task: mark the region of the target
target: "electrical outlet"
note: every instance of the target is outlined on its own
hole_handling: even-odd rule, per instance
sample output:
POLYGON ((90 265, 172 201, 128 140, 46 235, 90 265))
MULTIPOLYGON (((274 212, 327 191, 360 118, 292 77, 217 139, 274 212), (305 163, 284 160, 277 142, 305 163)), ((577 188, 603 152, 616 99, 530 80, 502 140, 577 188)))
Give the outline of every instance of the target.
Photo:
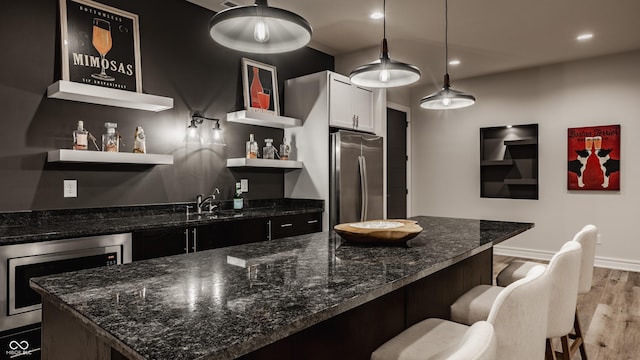
POLYGON ((63 183, 63 196, 66 198, 73 198, 77 197, 77 180, 64 180, 63 183))
POLYGON ((596 245, 600 245, 602 244, 601 239, 601 234, 597 234, 597 236, 596 245))
POLYGON ((240 184, 241 182, 241 191, 244 192, 248 192, 248 179, 241 179, 240 184))

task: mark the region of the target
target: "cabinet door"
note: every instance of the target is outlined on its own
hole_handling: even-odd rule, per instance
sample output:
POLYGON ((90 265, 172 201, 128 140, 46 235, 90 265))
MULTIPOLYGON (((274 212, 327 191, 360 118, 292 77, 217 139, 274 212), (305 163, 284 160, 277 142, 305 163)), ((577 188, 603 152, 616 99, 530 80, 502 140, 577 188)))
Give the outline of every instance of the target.
POLYGON ((331 73, 329 81, 329 125, 335 127, 350 129, 353 129, 355 125, 354 117, 355 115, 352 110, 351 100, 352 94, 352 86, 348 77, 347 77, 331 73))
POLYGON ((279 216, 271 218, 271 239, 276 239, 286 237, 307 234, 322 231, 322 212, 316 213, 279 216))
POLYGON ((206 225, 198 226, 194 235, 192 231, 190 235, 194 236, 191 241, 191 245, 190 252, 196 251, 200 251, 224 247, 232 245, 227 235, 229 226, 229 223, 223 223, 217 223, 206 225))
POLYGON ((369 89, 362 88, 358 86, 352 85, 351 101, 352 111, 356 118, 356 129, 359 130, 375 133, 373 113, 373 92, 369 89))
POLYGON ((132 234, 132 260, 135 261, 172 255, 183 254, 187 252, 187 232, 190 239, 192 228, 188 229, 182 228, 165 228, 161 229, 157 229, 137 231, 132 234))
POLYGON ((234 221, 226 223, 226 227, 224 239, 224 243, 228 243, 228 246, 264 241, 268 240, 268 226, 269 220, 266 218, 261 218, 257 219, 250 219, 234 221))

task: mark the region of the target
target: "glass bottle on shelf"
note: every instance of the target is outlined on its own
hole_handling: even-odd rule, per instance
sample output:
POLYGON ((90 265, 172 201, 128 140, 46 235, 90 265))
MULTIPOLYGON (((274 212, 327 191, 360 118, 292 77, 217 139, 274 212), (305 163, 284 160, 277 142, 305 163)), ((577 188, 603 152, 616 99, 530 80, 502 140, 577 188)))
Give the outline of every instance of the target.
POLYGON ((233 201, 233 207, 235 210, 239 210, 243 209, 243 199, 241 187, 241 183, 237 181, 236 186, 236 188, 233 201))
POLYGON ((119 152, 119 136, 116 132, 117 124, 108 122, 104 124, 106 129, 107 129, 107 133, 102 135, 102 151, 107 152, 119 152))
POLYGON ((134 138, 133 152, 136 153, 146 153, 146 143, 145 136, 143 128, 138 126, 135 131, 134 138))
POLYGON ((246 158, 253 159, 254 159, 258 158, 259 154, 258 153, 258 144, 255 140, 253 134, 250 134, 249 142, 248 140, 246 143, 246 158))
POLYGON ((88 132, 83 126, 83 121, 78 121, 77 129, 73 131, 73 150, 88 150, 88 132))
POLYGON ((259 109, 261 108, 260 99, 260 93, 263 93, 263 88, 259 76, 259 68, 254 66, 252 67, 253 73, 253 77, 250 88, 251 107, 259 109))
POLYGON ((290 150, 291 150, 290 146, 287 142, 286 138, 287 137, 283 138, 283 142, 280 146, 280 155, 279 153, 280 160, 289 160, 290 150))
POLYGON ((263 158, 266 159, 275 159, 276 151, 275 147, 272 145, 273 139, 265 139, 265 143, 266 143, 265 147, 263 149, 263 158))

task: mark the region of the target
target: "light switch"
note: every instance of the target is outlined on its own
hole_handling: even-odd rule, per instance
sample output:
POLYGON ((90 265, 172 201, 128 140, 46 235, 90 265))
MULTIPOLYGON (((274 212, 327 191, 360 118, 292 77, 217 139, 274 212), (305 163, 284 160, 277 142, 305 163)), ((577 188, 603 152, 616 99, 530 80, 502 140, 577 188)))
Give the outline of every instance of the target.
POLYGON ((63 183, 63 195, 66 199, 71 197, 73 198, 77 197, 77 180, 64 180, 63 183))
POLYGON ((241 191, 244 192, 248 192, 248 179, 241 179, 240 184, 241 182, 241 191))

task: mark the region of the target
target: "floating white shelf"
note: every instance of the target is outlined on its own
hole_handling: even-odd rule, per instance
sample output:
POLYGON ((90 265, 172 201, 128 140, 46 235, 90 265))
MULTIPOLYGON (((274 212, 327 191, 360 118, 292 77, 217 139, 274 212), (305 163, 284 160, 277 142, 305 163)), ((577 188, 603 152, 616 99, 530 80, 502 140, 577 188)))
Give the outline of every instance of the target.
POLYGON ((256 167, 269 168, 292 169, 301 169, 303 166, 303 162, 299 161, 289 160, 257 159, 238 158, 227 159, 227 167, 256 167))
POLYGON ((302 120, 295 118, 274 115, 266 113, 248 110, 243 110, 241 111, 233 112, 227 114, 227 121, 245 124, 262 126, 282 129, 302 126, 302 120))
POLYGON ((47 90, 47 97, 53 98, 83 102, 143 110, 159 112, 165 110, 173 108, 173 99, 171 98, 141 93, 121 90, 68 81, 60 80, 49 86, 47 90))
POLYGON ((125 153, 121 152, 116 153, 85 150, 77 150, 61 149, 59 150, 53 150, 48 152, 48 162, 92 163, 110 163, 133 164, 166 165, 173 164, 173 155, 153 154, 125 153))

